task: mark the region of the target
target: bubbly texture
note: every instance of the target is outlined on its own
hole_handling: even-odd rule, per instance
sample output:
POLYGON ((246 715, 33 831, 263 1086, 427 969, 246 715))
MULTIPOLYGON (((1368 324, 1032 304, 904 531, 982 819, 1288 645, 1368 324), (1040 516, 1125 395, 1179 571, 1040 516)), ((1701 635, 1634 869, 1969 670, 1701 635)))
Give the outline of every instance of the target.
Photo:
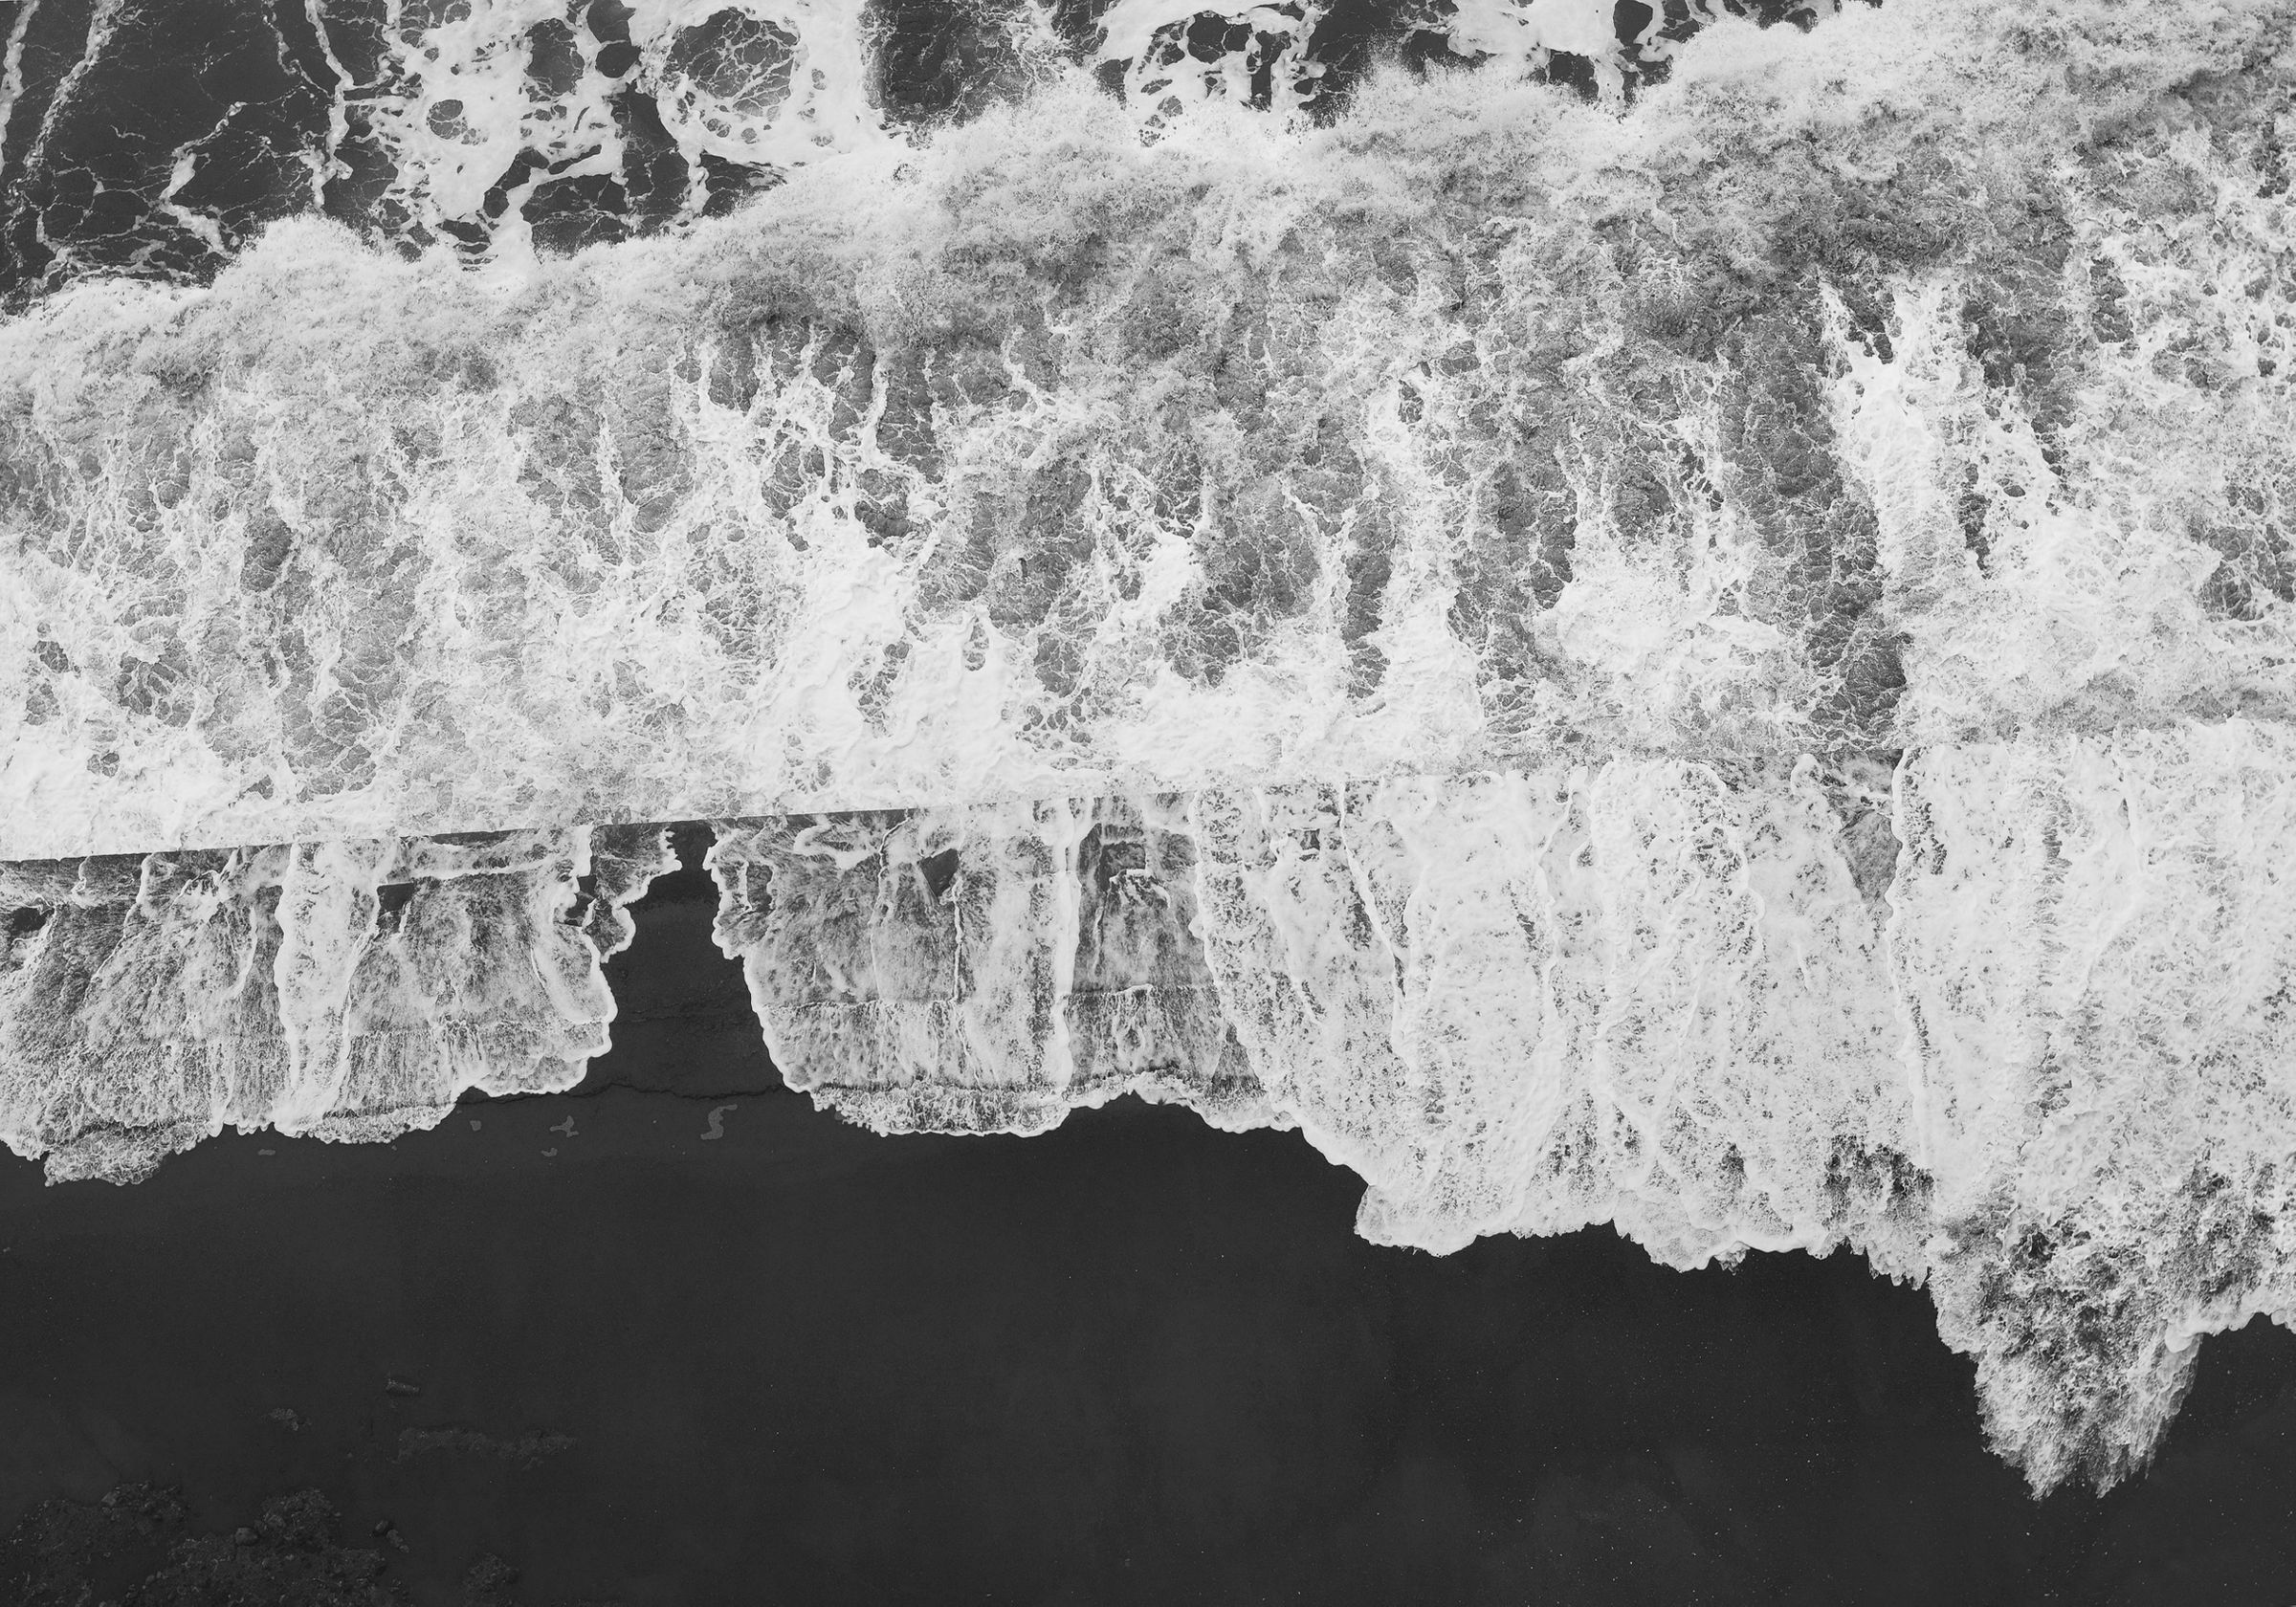
MULTIPOLYGON (((916 142, 854 135, 832 78, 812 101, 828 146, 740 209, 561 256, 493 234, 477 268, 443 248, 408 259, 315 216, 276 224, 204 285, 90 276, 0 323, 0 852, 18 857, 1441 773, 1614 752, 1778 759, 2289 713, 2296 638, 2289 503, 2285 7, 2003 9, 1938 0, 1844 12, 1807 32, 1716 21, 1626 101, 1528 80, 1503 57, 1475 70, 1372 75, 1325 123, 1213 95, 1157 128, 1073 72, 916 142)), ((392 184, 452 211, 455 167, 408 134, 392 184)), ((442 41, 517 11, 497 6, 440 25, 442 41)))
POLYGON ((50 1179, 139 1180, 165 1157, 230 1126, 373 1142, 438 1124, 467 1089, 497 1093, 565 1090, 606 1046, 614 1004, 598 967, 632 936, 625 906, 673 862, 658 828, 579 828, 443 839, 387 839, 0 866, 0 901, 14 910, 0 953, 0 1135, 20 1154, 46 1156, 50 1179))
POLYGON ((59 1178, 131 1178, 224 1124, 367 1139, 437 1122, 459 1093, 569 1088, 609 1040, 603 961, 669 847, 656 821, 714 820, 719 947, 740 961, 775 1065, 823 1105, 881 1131, 1035 1132, 1123 1092, 1187 1104, 1223 1128, 1289 1127, 1365 1178, 1364 1235, 1430 1250, 1609 1222, 1671 1266, 1844 1244, 1932 1290, 1945 1339, 1975 1357, 1992 1435, 2041 1489, 2141 1466, 2190 1379, 2196 1337, 2262 1314, 2296 1321, 2296 573, 2287 135, 2296 113, 2296 5, 1910 0, 1796 9, 1472 0, 1395 9, 1383 36, 1344 5, 605 1, 308 6, 278 59, 311 62, 302 200, 201 210, 202 152, 173 146, 132 255, 47 178, 119 31, 158 24, 137 0, 106 0, 68 59, 20 8, 0 78, 0 196, 17 275, 0 360, 0 1137, 59 1178))
MULTIPOLYGON (((718 944, 741 963, 774 1064, 822 1106, 882 1132, 1034 1133, 1123 1093, 1188 1105, 1220 1128, 1292 1128, 1369 1184, 1358 1226, 1371 1240, 1446 1253, 1486 1233, 1552 1234, 1605 1222, 1678 1267, 1765 1250, 1855 1248, 1888 1275, 1927 1282, 1947 1340, 1975 1356, 1994 1439, 2043 1489, 2076 1473, 2108 1485, 2143 1464, 2189 1381, 2195 1338, 2262 1314, 2296 1322, 2296 902, 2285 869, 2296 848, 2296 742, 2285 729, 2236 721, 2187 731, 1941 747, 1873 765, 1630 759, 1474 775, 717 823, 718 944)), ((614 1015, 598 962, 629 939, 626 904, 673 863, 658 827, 13 865, 3 892, 18 909, 0 982, 0 1136, 59 1178, 128 1179, 226 1124, 369 1140, 437 1123, 464 1089, 529 1092, 573 1086, 614 1015)))
POLYGON ((2284 729, 2232 722, 2186 732, 1958 746, 1907 756, 1894 776, 1823 764, 1631 759, 1471 776, 721 825, 711 863, 723 892, 718 943, 741 961, 776 1065, 820 1104, 880 1131, 1035 1132, 1122 1092, 1188 1104, 1219 1127, 1292 1127, 1369 1184, 1358 1227, 1370 1240, 1446 1253, 1486 1233, 1556 1234, 1607 1222, 1667 1264, 1687 1267, 1759 1250, 1858 1248, 1882 1272, 1928 1281, 1947 1340, 1976 1356, 1992 1435, 2042 1489, 2077 1472, 2107 1486, 2143 1463, 2190 1380, 2194 1338, 2263 1314, 2296 1320, 2296 743, 2284 729))

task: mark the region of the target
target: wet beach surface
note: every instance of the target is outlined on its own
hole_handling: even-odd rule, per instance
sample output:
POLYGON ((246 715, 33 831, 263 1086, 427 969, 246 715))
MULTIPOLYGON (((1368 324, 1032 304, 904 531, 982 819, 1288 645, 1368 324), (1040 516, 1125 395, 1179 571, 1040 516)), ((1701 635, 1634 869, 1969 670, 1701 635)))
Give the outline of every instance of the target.
MULTIPOLYGON (((1924 1294, 1873 1278, 1856 1257, 1753 1256, 1736 1271, 1667 1272, 1604 1229, 1551 1241, 1485 1241, 1448 1259, 1371 1246, 1351 1232, 1360 1184, 1291 1134, 1220 1134, 1188 1113, 1123 1100, 1039 1138, 873 1137, 778 1088, 733 967, 708 945, 708 880, 689 868, 638 904, 639 940, 617 959, 618 1046, 573 1095, 469 1103, 441 1128, 379 1147, 231 1134, 171 1160, 145 1185, 44 1187, 31 1163, 0 1165, 0 1533, 49 1500, 95 1503, 122 1483, 176 1486, 183 1511, 85 1575, 116 1596, 186 1535, 233 1536, 256 1559, 284 1545, 257 1518, 267 1500, 315 1487, 341 1515, 341 1544, 382 1561, 377 1580, 415 1602, 2286 1602, 2296 1589, 2296 1336, 2263 1323, 2204 1342, 2197 1385, 2151 1474, 2103 1499, 2065 1492, 2039 1504, 1982 1443, 1968 1362, 1944 1349, 1924 1294)), ((19 1572, 56 1548, 54 1508, 0 1556, 19 1572)))

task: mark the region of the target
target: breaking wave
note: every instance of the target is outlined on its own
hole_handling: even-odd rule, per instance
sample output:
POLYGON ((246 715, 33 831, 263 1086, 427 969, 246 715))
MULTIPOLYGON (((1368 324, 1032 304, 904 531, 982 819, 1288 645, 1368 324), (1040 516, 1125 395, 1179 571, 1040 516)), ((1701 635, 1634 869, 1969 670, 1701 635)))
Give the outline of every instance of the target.
MULTIPOLYGON (((2289 220, 2290 8, 1893 4, 1782 27, 1641 8, 1460 0, 1423 29, 1457 70, 1372 69, 1331 47, 1322 6, 957 9, 962 33, 901 33, 897 6, 541 5, 393 7, 361 55, 310 11, 337 77, 309 209, 119 275, 94 247, 56 251, 0 336, 0 1136, 60 1178, 130 1178, 225 1124, 369 1139, 437 1122, 461 1091, 566 1089, 606 1046, 614 1007, 600 968, 669 848, 655 821, 714 819, 721 948, 741 960, 769 1049, 791 1085, 881 1131, 1034 1132, 1122 1092, 1186 1103, 1222 1127, 1288 1126, 1365 1178, 1364 1234, 1429 1249, 1610 1222, 1669 1265, 1845 1244, 1932 1291, 1946 1339, 1975 1356, 1994 1439, 2037 1485, 2120 1479, 2151 1453, 2191 1376, 2194 1339, 2262 1312, 2296 1323, 2296 741, 2289 220), (920 36, 943 65, 889 85, 920 36)), ((0 135, 31 107, 14 34, 0 135)))
POLYGON ((683 232, 474 272, 440 251, 408 261, 315 218, 276 225, 205 287, 88 279, 1 325, 0 852, 20 857, 1445 772, 1593 751, 1783 758, 2227 717, 2285 718, 2296 671, 2296 566, 2285 533, 2291 418, 2279 78, 2257 66, 2272 8, 2189 40, 2170 24, 2014 49, 2027 24, 1975 7, 1850 11, 1808 33, 1717 23, 1628 104, 1585 99, 1494 69, 1372 78, 1327 127, 1211 100, 1143 144, 1135 106, 1066 78, 916 145, 867 142, 683 232))
MULTIPOLYGON (((1292 1128, 1369 1184, 1358 1226, 1371 1240, 1447 1253, 1485 1233, 1555 1234, 1607 1222, 1670 1266, 1851 1245, 1886 1273, 1928 1283, 1948 1341, 1976 1356, 1994 1439, 2043 1488, 2076 1472, 2110 1484, 2150 1454, 2191 1376, 2194 1339, 2263 1313, 2296 1321, 2296 909, 2283 869, 2296 853, 2296 757, 2285 730, 2236 721, 2182 731, 1927 749, 1897 765, 1628 759, 1482 775, 720 822, 707 861, 721 890, 718 944, 741 963, 774 1064, 821 1105, 881 1132, 1036 1133, 1122 1093, 1186 1104, 1223 1129, 1292 1128)), ((623 906, 673 863, 658 827, 12 866, 4 892, 20 908, 0 984, 0 1136, 61 1178, 128 1179, 227 1124, 371 1140, 441 1121, 460 1092, 563 1090, 606 1048, 613 1006, 598 964, 629 937, 623 906)))
POLYGON ((373 1142, 438 1124, 463 1092, 557 1092, 578 1084, 590 1058, 606 1050, 613 1002, 599 966, 632 936, 625 906, 673 863, 660 830, 582 829, 444 839, 393 839, 0 866, 0 902, 14 911, 0 954, 0 1135, 21 1155, 46 1156, 49 1179, 140 1180, 165 1157, 230 1126, 373 1142))

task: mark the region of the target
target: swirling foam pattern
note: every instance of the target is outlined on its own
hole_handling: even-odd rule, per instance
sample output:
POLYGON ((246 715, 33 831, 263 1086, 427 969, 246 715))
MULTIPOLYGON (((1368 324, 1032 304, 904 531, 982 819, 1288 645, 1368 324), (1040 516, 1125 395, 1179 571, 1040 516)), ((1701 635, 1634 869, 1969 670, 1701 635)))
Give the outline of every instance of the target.
POLYGON ((2296 565, 2285 532, 2291 417, 2279 72, 2263 5, 2209 33, 2155 24, 2099 41, 2066 22, 2020 54, 1992 11, 1855 11, 1812 31, 1710 28, 1625 107, 1489 71, 1372 80, 1328 126, 1296 127, 1210 100, 1145 144, 1126 102, 1061 81, 921 144, 857 140, 733 214, 660 237, 472 272, 443 252, 406 261, 314 219, 277 225, 203 288, 93 278, 1 325, 0 850, 14 857, 1380 776, 1545 762, 1569 750, 1779 758, 2288 713, 2296 663, 2296 565))

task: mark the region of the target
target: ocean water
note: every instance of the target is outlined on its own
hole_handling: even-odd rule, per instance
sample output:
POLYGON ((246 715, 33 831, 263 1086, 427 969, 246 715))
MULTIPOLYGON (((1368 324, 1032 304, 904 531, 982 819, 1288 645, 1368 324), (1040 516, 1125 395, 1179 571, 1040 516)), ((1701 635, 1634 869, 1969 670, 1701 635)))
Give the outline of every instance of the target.
MULTIPOLYGON (((56 1181, 140 1179, 222 1132, 421 1146, 477 1094, 563 1096, 635 1029, 665 1068, 729 1051, 653 1018, 629 914, 657 877, 711 876, 713 951, 740 964, 752 1030, 785 1085, 882 1134, 1043 1134, 1127 1094, 1189 1107, 1216 1129, 1290 1131, 1360 1178, 1363 1239, 1445 1255, 1608 1226, 1675 1269, 1843 1248, 1925 1293, 1946 1344, 1973 1359, 1984 1435, 2039 1490, 2128 1479, 2161 1446, 2209 1335, 2296 1314, 2296 907, 2287 202, 2291 15, 2273 0, 2143 12, 2082 0, 1755 9, 1487 0, 1446 6, 669 3, 210 6, 22 0, 0 59, 0 1136, 56 1181)), ((705 926, 684 896, 662 942, 697 955, 705 926)))
MULTIPOLYGON (((1222 91, 1159 127, 1043 40, 1010 47, 1042 73, 956 123, 864 119, 839 7, 741 29, 633 12, 634 81, 673 112, 693 73, 780 109, 746 174, 772 187, 717 217, 690 192, 657 228, 561 252, 485 198, 579 127, 617 163, 592 36, 563 95, 535 82, 558 35, 514 5, 400 19, 323 129, 357 119, 392 178, 371 202, 309 196, 220 259, 109 261, 38 209, 26 227, 57 244, 0 338, 11 539, 0 630, 1 850, 13 858, 1540 767, 1583 752, 1784 759, 2287 717, 2292 575, 2283 518, 2287 392, 2273 7, 2224 8, 2218 31, 2064 22, 2051 56, 1991 8, 1853 8, 1807 31, 1724 17, 1674 52, 1662 81, 1579 94, 1497 54, 1478 68, 1371 71, 1324 118, 1222 91), (820 24, 802 74, 776 36, 820 24), (493 217, 478 245, 441 229, 493 217), (2145 116, 2108 148, 2092 130, 2145 116)), ((22 207, 65 181, 58 142, 134 9, 90 19, 91 53, 9 110, 22 207)), ((756 124, 679 123, 688 179, 756 124)), ((348 131, 306 164, 331 185, 361 165, 348 131)), ((46 10, 20 10, 19 78, 46 10)))

